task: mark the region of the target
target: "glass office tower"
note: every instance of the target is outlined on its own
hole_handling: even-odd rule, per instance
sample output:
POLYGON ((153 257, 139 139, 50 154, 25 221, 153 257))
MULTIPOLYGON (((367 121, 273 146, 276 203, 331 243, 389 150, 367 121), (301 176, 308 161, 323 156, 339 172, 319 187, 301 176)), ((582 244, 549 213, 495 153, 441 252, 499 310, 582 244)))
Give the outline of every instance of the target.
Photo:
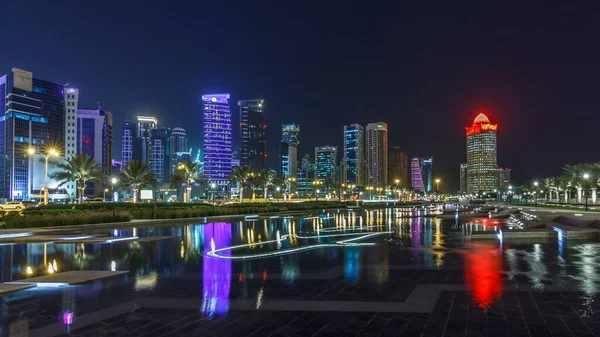
POLYGON ((205 178, 210 182, 214 182, 220 185, 226 185, 232 170, 232 116, 229 105, 230 94, 210 94, 202 96, 204 108, 203 119, 203 140, 204 172, 205 178))
POLYGON ((342 181, 346 184, 352 184, 358 186, 364 186, 364 127, 359 124, 352 124, 344 126, 344 154, 342 166, 343 166, 342 173, 342 181))
POLYGON ((259 172, 266 169, 266 158, 267 154, 266 147, 266 131, 267 127, 264 113, 265 103, 263 99, 255 99, 251 100, 242 100, 237 102, 240 109, 240 132, 241 152, 240 165, 247 166, 254 172, 259 172))

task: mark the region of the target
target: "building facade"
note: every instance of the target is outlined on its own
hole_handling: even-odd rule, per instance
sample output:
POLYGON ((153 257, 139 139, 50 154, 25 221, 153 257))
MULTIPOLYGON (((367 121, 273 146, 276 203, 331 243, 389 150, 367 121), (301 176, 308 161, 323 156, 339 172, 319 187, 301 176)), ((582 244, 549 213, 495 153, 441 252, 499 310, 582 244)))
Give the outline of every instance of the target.
POLYGON ((302 159, 298 173, 297 184, 297 192, 300 197, 306 197, 314 195, 313 182, 315 179, 315 162, 314 158, 309 155, 305 155, 302 159))
POLYGON ((316 170, 315 179, 323 183, 327 181, 335 182, 336 173, 337 151, 337 147, 333 146, 325 146, 321 147, 315 147, 315 168, 316 170))
MULTIPOLYGON (((98 182, 90 182, 86 185, 85 196, 101 196, 104 189, 110 185, 109 178, 112 172, 112 113, 98 109, 77 109, 77 122, 76 145, 77 154, 88 155, 101 167, 102 175, 102 180, 98 182)), ((72 191, 69 190, 70 194, 74 195, 76 185, 72 184, 72 191)), ((69 182, 67 186, 71 185, 69 182)))
POLYGON ((283 142, 280 142, 279 154, 280 174, 282 177, 289 177, 290 173, 289 160, 289 144, 282 141, 283 142))
POLYGON ((410 170, 408 154, 399 146, 390 146, 388 152, 388 185, 393 186, 404 188, 410 187, 410 170))
POLYGON ((383 122, 371 123, 367 124, 365 133, 366 143, 366 184, 373 187, 385 187, 388 182, 388 129, 387 124, 383 122))
POLYGON ((150 159, 150 148, 151 134, 152 130, 158 128, 158 121, 155 117, 143 116, 137 116, 136 142, 138 143, 137 147, 139 148, 139 151, 134 150, 134 158, 143 162, 149 163, 150 159))
POLYGON ((342 182, 346 184, 350 184, 358 186, 364 186, 364 127, 359 124, 352 124, 344 126, 344 137, 343 142, 344 146, 344 150, 341 168, 342 178, 342 182))
POLYGON ((497 124, 491 124, 488 118, 485 114, 481 113, 474 119, 472 126, 466 127, 467 176, 467 192, 471 194, 473 193, 490 192, 498 188, 497 143, 497 124))
POLYGON ((183 127, 176 127, 171 130, 169 145, 170 145, 171 159, 171 174, 175 173, 178 163, 185 161, 191 161, 190 149, 188 147, 188 143, 186 131, 183 127), (184 153, 188 155, 185 157, 189 159, 185 160, 181 160, 180 153, 183 155, 184 153))
POLYGON ((151 129, 150 142, 150 165, 156 179, 160 183, 166 183, 170 182, 171 164, 170 137, 170 129, 163 127, 151 129))
MULTIPOLYGON (((283 163, 283 157, 287 157, 287 169, 282 168, 282 176, 287 177, 297 177, 298 167, 298 161, 297 154, 299 143, 299 137, 300 127, 298 124, 291 123, 287 124, 282 124, 282 143, 288 144, 285 146, 283 145, 279 148, 284 149, 282 148, 286 147, 288 151, 287 156, 282 152, 283 150, 280 151, 280 155, 283 163)), ((294 192, 294 188, 295 187, 291 186, 292 192, 294 192)))
POLYGON ((509 168, 499 168, 498 171, 498 187, 502 189, 508 189, 508 188, 511 184, 511 169, 509 168))
POLYGON ((431 158, 426 159, 414 157, 411 161, 411 187, 416 191, 421 192, 425 192, 430 193, 432 190, 432 186, 433 180, 432 171, 433 159, 431 158))
POLYGON ((136 159, 134 157, 134 153, 136 146, 136 128, 135 124, 129 121, 125 121, 121 128, 121 163, 123 167, 127 166, 130 161, 136 159))
POLYGON ((267 125, 265 119, 265 103, 263 99, 255 99, 251 100, 242 100, 237 102, 240 109, 240 138, 241 148, 240 165, 247 166, 254 172, 259 172, 266 169, 266 159, 267 155, 266 144, 266 139, 267 125))
MULTIPOLYGON (((64 155, 67 160, 71 159, 77 152, 77 141, 75 135, 77 131, 78 117, 78 106, 79 90, 75 88, 64 88, 64 94, 66 119, 65 122, 65 132, 64 155)), ((75 190, 74 183, 67 183, 67 189, 71 195, 75 190)))
POLYGON ((459 192, 462 193, 467 193, 467 165, 466 163, 462 163, 460 166, 460 188, 459 192))
POLYGON ((230 94, 211 94, 202 96, 204 108, 203 119, 203 148, 204 174, 206 179, 210 182, 214 182, 220 185, 227 185, 232 169, 231 163, 233 146, 232 141, 232 116, 229 105, 230 94))
MULTIPOLYGON (((62 157, 64 153, 65 137, 66 116, 65 89, 63 85, 35 78, 31 72, 19 69, 13 68, 11 72, 0 77, 0 157, 4 159, 0 161, 0 200, 23 200, 28 198, 33 190, 38 190, 45 186, 44 159, 38 155, 28 156, 27 150, 32 147, 42 152, 46 147, 55 147, 62 157)), ((55 167, 60 158, 50 158, 48 167, 55 167)), ((53 188, 57 187, 57 182, 49 181, 48 187, 53 188)))

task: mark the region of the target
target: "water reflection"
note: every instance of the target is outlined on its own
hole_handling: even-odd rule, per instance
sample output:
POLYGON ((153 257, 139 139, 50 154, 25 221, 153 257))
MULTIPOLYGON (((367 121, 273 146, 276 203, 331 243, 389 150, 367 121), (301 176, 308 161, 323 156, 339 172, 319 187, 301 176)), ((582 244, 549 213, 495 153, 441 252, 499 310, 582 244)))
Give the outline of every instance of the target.
POLYGON ((474 303, 485 311, 487 311, 493 302, 501 296, 503 291, 503 281, 502 277, 503 265, 501 252, 495 244, 472 244, 469 250, 464 251, 465 282, 471 290, 474 303))
MULTIPOLYGON (((223 314, 229 312, 229 304, 230 282, 232 278, 231 260, 214 258, 205 258, 203 262, 202 273, 202 295, 201 312, 211 318, 216 314, 223 314)), ((215 247, 226 247, 230 246, 232 241, 231 224, 227 223, 214 223, 204 226, 204 240, 205 254, 210 250, 214 251, 215 247)), ((225 251, 223 255, 229 255, 232 253, 225 251)))

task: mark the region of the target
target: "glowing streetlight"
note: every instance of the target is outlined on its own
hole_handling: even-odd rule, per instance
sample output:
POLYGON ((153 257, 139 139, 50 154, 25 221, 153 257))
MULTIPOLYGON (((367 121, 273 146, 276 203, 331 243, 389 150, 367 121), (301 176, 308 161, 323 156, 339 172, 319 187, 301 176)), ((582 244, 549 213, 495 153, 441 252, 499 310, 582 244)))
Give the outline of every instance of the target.
POLYGON ((32 157, 37 154, 45 158, 45 174, 44 197, 44 204, 47 205, 48 203, 48 159, 51 157, 57 157, 59 156, 59 152, 54 148, 50 148, 46 149, 46 153, 40 153, 35 147, 31 147, 27 149, 27 153, 32 157))
POLYGON ((436 189, 439 194, 439 184, 441 181, 441 179, 437 178, 436 180, 435 178, 436 188, 436 189))

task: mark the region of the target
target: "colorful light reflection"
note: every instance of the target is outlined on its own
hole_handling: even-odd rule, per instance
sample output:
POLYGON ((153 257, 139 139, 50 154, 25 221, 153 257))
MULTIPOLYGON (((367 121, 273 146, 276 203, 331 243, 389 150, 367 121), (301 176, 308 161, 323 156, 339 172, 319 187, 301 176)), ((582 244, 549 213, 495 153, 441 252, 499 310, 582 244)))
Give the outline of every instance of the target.
MULTIPOLYGON (((203 258, 203 296, 201 306, 201 312, 208 315, 210 319, 216 314, 223 314, 228 312, 229 306, 230 282, 232 278, 232 263, 230 259, 203 258)), ((231 223, 214 223, 204 225, 204 256, 211 250, 211 243, 216 247, 227 247, 231 245, 232 240, 231 227, 231 223)), ((231 255, 231 251, 223 251, 222 255, 227 256, 231 255)))
POLYGON ((502 252, 497 249, 497 246, 490 244, 480 244, 478 245, 473 245, 470 251, 465 252, 465 281, 471 290, 474 303, 485 311, 489 309, 492 303, 502 295, 503 289, 503 282, 502 273, 503 269, 502 252))

